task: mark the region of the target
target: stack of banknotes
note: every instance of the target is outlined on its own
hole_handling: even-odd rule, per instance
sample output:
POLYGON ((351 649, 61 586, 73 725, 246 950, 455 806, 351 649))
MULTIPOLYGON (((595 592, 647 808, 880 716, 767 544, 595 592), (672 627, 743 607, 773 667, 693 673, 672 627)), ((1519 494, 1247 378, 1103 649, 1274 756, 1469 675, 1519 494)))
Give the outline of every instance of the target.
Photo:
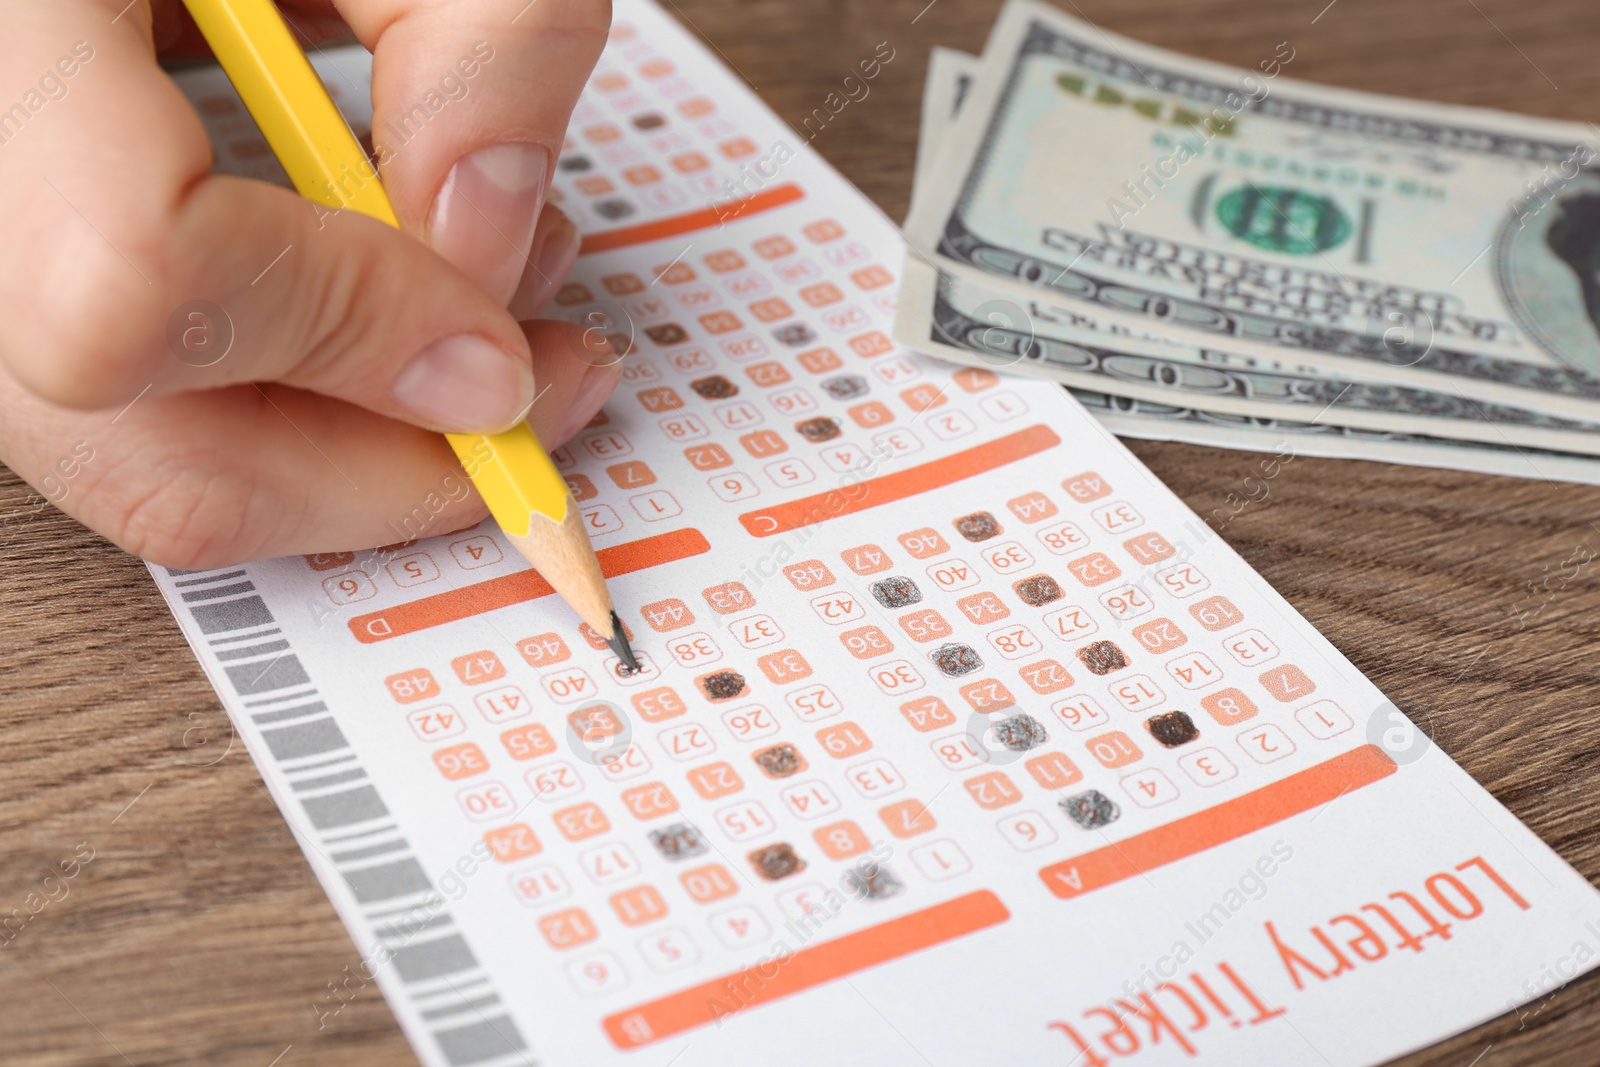
POLYGON ((1600 485, 1600 127, 1385 97, 1293 81, 1295 42, 1276 43, 1249 69, 1220 65, 1123 39, 1033 0, 1009 0, 981 57, 936 49, 928 76, 897 332, 900 344, 962 363, 1057 380, 1117 434, 1273 452, 1350 457, 1600 485))

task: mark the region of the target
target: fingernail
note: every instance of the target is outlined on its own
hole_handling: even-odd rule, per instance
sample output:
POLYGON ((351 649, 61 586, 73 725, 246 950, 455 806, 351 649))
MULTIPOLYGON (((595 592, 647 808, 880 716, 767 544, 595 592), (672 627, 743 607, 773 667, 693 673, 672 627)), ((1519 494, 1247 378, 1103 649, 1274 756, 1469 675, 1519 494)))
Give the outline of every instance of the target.
POLYGON ((578 231, 568 217, 557 209, 552 208, 545 213, 553 217, 550 232, 543 236, 530 257, 530 263, 509 306, 512 315, 520 321, 535 318, 547 307, 570 270, 576 258, 580 242, 578 231))
POLYGON ((501 144, 480 149, 460 159, 450 172, 438 196, 428 230, 431 246, 504 304, 516 290, 527 263, 543 200, 549 155, 544 148, 530 144, 501 144))
POLYGON ((620 367, 615 365, 605 366, 595 366, 588 368, 570 404, 558 437, 560 442, 566 442, 594 417, 614 388, 620 376, 620 367))
POLYGON ((532 403, 535 385, 531 367, 482 337, 472 334, 457 334, 437 341, 419 353, 395 380, 393 389, 396 400, 405 408, 433 426, 452 431, 495 431, 514 424, 532 403))

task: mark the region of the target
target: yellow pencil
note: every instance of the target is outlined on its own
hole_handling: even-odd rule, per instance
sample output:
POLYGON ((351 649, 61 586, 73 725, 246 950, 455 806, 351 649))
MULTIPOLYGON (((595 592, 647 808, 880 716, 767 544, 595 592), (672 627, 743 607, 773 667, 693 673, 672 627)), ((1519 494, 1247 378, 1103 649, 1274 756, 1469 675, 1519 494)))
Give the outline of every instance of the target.
MULTIPOLYGON (((398 220, 371 163, 271 0, 185 0, 186 7, 300 194, 334 209, 352 209, 398 227, 398 220)), ((525 423, 496 435, 449 434, 445 436, 508 538, 583 620, 609 642, 627 672, 639 667, 614 608, 593 549, 565 483, 545 449, 525 423)))

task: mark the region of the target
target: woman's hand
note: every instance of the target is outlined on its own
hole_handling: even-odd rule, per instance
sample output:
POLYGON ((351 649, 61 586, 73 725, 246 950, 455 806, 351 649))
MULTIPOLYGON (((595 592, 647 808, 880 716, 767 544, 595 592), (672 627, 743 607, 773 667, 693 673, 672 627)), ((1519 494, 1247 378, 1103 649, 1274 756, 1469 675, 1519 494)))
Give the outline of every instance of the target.
POLYGON ((131 552, 173 567, 205 567, 289 553, 347 550, 402 540, 398 525, 426 503, 430 536, 473 524, 487 513, 475 494, 444 494, 460 470, 438 430, 494 432, 526 416, 546 443, 558 445, 592 417, 617 381, 611 356, 587 347, 577 327, 528 319, 547 303, 577 255, 575 227, 543 199, 572 108, 606 39, 608 0, 293 0, 279 5, 294 28, 312 40, 352 30, 374 53, 374 151, 404 233, 350 211, 329 212, 280 187, 210 174, 212 155, 197 115, 157 62, 158 50, 196 48, 200 39, 177 0, 0 0, 0 457, 53 502, 131 552), (435 113, 424 102, 447 78, 456 96, 435 113), (226 356, 207 364, 231 332, 226 356))

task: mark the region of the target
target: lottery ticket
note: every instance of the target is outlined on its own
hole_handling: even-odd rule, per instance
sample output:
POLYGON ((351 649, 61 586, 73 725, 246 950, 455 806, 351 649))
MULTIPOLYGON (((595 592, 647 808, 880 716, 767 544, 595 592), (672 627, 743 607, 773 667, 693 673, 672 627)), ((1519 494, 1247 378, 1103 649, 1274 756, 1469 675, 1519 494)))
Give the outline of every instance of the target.
MULTIPOLYGON (((434 1067, 492 1064, 1146 1063, 1371 1064, 1513 1008, 1588 965, 1600 902, 1589 885, 1463 772, 1077 403, 1053 385, 946 366, 899 349, 890 338, 903 243, 894 228, 666 14, 644 0, 618 0, 613 37, 574 117, 551 194, 585 232, 579 263, 553 311, 612 335, 624 381, 602 414, 556 454, 645 669, 629 676, 490 524, 439 536, 428 501, 393 519, 394 545, 199 572, 151 571, 420 1060, 434 1067)), ((226 169, 273 179, 276 166, 220 74, 184 74, 226 169)), ((315 60, 358 130, 369 132, 367 56, 342 49, 315 60)), ((841 76, 871 80, 896 61, 888 42, 841 59, 841 76)), ((443 121, 450 94, 407 121, 443 121)), ((459 471, 441 471, 441 493, 464 488, 459 471)))

